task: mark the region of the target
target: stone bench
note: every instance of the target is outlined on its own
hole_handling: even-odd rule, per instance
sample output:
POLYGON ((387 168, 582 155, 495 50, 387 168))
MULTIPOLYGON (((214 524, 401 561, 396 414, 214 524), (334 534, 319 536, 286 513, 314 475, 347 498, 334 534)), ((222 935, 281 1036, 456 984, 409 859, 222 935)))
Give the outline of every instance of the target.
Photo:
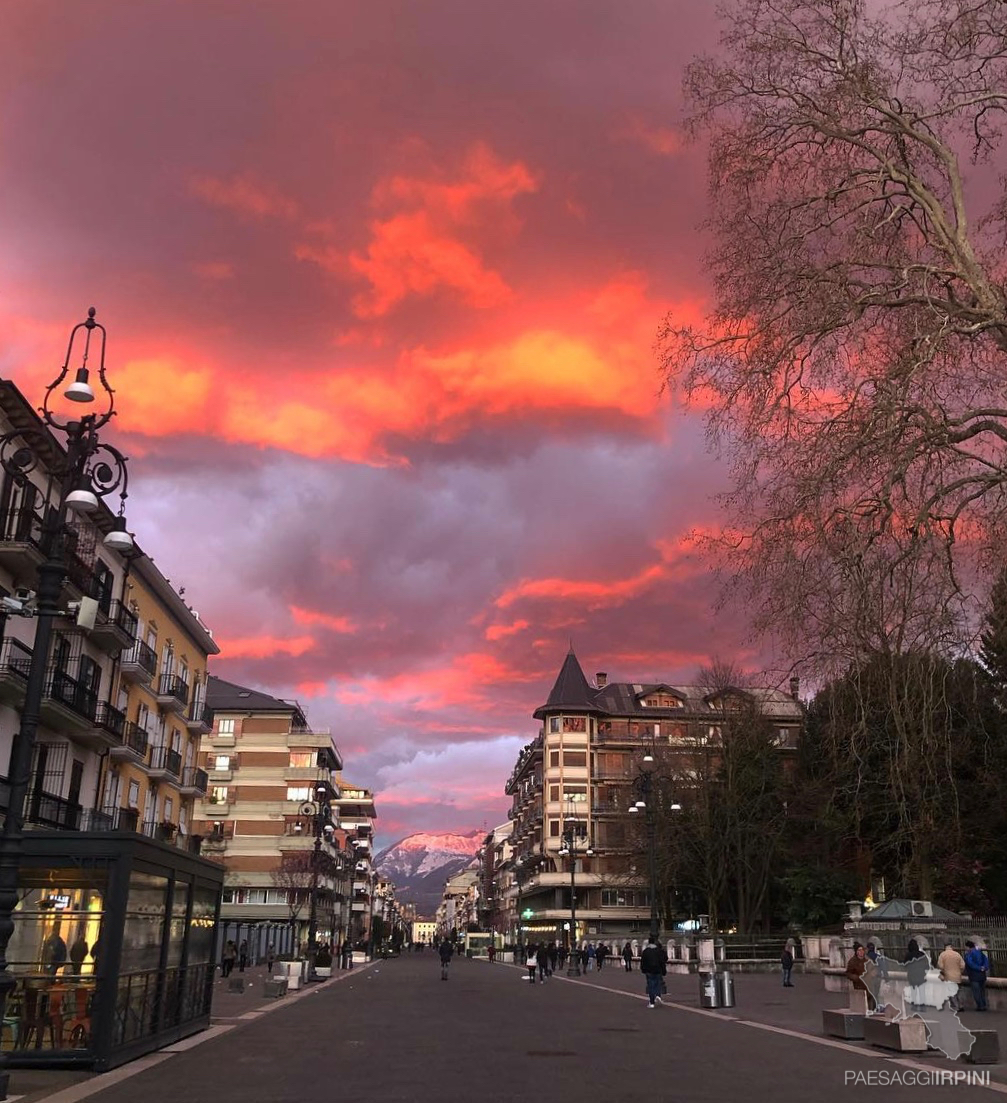
POLYGON ((288 986, 287 976, 275 976, 265 981, 263 987, 263 996, 267 998, 280 998, 286 994, 288 986))
POLYGON ((926 1026, 922 1019, 916 1018, 892 1020, 882 1016, 869 1016, 864 1019, 864 1040, 869 1044, 901 1052, 923 1053, 927 1051, 928 1047, 926 1026))
POLYGON ((230 977, 228 985, 228 991, 234 993, 244 993, 245 987, 245 979, 242 977, 230 977))
POLYGON ((999 1063, 999 1038, 996 1030, 970 1028, 969 1032, 974 1036, 974 1041, 969 1052, 963 1059, 974 1064, 994 1064, 999 1063))

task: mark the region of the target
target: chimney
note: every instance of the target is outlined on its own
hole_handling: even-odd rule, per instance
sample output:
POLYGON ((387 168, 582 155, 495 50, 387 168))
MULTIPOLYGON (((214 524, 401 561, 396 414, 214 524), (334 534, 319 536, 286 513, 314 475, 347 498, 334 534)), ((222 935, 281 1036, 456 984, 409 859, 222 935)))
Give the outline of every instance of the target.
POLYGON ((794 700, 799 700, 800 681, 799 677, 795 676, 790 679, 789 684, 790 694, 794 700))
POLYGON ((596 672, 596 685, 598 689, 604 688, 607 684, 607 672, 596 672))

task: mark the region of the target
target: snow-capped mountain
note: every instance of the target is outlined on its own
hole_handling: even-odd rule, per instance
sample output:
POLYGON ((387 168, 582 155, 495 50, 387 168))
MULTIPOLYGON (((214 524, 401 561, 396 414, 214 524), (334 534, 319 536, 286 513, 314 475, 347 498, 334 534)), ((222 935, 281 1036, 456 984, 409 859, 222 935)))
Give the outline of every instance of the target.
POLYGON ((422 832, 411 835, 389 847, 376 856, 375 867, 396 884, 396 897, 402 901, 415 903, 420 914, 432 916, 441 898, 444 882, 470 864, 480 847, 484 833, 477 830, 467 834, 422 832))

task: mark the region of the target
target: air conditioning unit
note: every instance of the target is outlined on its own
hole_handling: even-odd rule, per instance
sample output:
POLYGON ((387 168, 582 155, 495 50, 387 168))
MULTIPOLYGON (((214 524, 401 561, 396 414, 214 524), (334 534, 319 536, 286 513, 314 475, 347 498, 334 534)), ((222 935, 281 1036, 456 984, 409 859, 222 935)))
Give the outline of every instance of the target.
POLYGON ((925 918, 933 916, 933 906, 930 901, 912 900, 910 902, 912 918, 925 918))

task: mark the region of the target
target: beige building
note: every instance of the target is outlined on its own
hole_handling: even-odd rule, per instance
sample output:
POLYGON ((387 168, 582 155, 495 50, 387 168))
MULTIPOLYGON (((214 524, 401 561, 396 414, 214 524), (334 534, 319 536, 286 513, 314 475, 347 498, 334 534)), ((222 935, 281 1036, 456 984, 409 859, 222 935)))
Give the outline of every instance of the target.
POLYGON ((373 868, 374 823, 377 815, 373 793, 367 788, 358 786, 341 778, 339 786, 338 813, 339 825, 347 846, 353 853, 352 889, 347 903, 344 928, 354 946, 362 951, 370 941, 375 902, 375 889, 377 878, 373 868))
POLYGON ((318 876, 317 942, 340 943, 347 927, 343 907, 357 854, 340 830, 325 831, 314 813, 329 807, 338 823, 340 755, 328 728, 311 728, 299 705, 210 676, 205 700, 213 716, 212 728, 202 736, 201 759, 209 778, 208 793, 196 808, 197 829, 203 836, 203 854, 223 863, 226 869, 220 937, 248 943, 251 960, 263 957, 271 943, 277 954, 295 951, 307 939, 316 827, 320 828, 318 876))
POLYGON ((431 943, 436 934, 437 928, 437 923, 433 921, 417 920, 412 923, 411 939, 415 943, 422 943, 427 944, 431 943))

